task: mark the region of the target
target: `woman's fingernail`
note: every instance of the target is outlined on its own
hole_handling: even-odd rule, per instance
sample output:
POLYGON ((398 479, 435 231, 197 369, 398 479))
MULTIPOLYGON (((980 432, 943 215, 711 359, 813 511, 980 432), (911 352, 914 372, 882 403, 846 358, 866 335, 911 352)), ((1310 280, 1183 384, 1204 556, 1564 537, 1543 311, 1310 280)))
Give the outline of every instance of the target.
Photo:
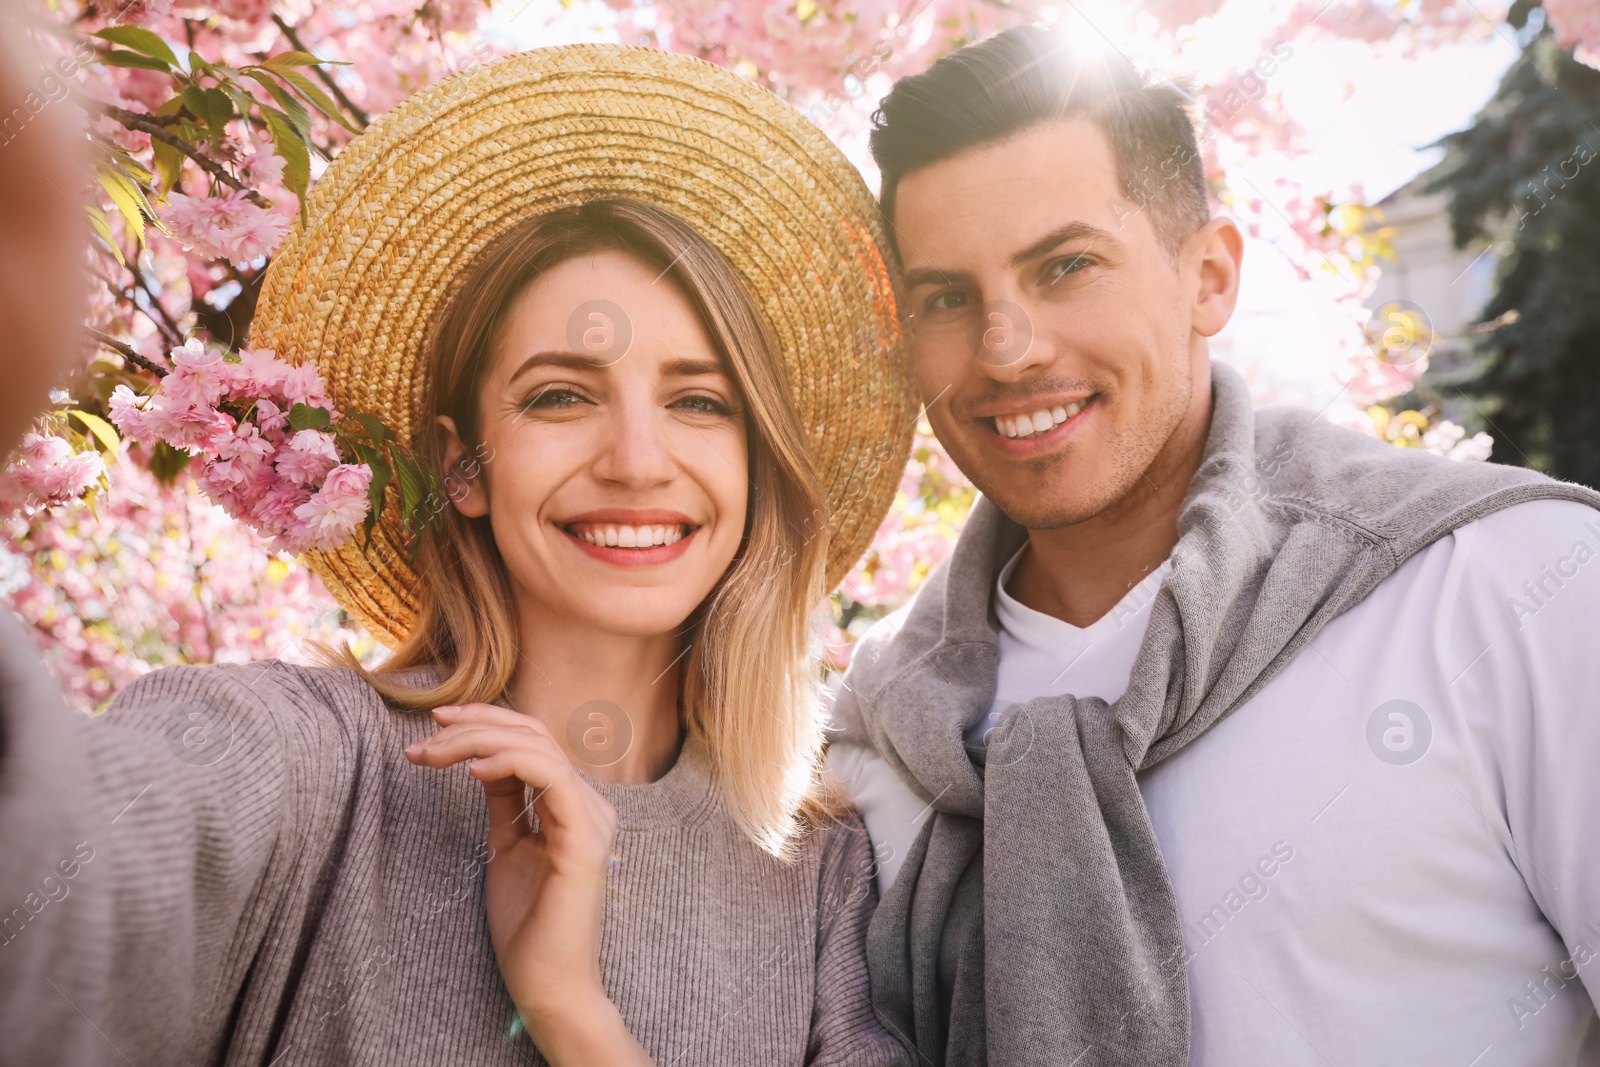
POLYGON ((427 739, 422 739, 412 743, 406 747, 405 752, 412 753, 418 752, 426 748, 428 743, 427 739))

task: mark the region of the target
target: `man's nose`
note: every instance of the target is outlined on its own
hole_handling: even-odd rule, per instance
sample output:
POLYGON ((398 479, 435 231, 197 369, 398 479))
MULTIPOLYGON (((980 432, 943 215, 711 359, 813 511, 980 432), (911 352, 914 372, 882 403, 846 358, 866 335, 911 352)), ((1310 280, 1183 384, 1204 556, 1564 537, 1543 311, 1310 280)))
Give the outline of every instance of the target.
POLYGON ((1014 382, 1026 376, 1035 368, 1049 364, 1055 357, 1055 349, 1047 333, 1037 328, 1033 317, 1023 305, 1003 298, 985 301, 969 332, 968 343, 978 373, 997 381, 1014 382))

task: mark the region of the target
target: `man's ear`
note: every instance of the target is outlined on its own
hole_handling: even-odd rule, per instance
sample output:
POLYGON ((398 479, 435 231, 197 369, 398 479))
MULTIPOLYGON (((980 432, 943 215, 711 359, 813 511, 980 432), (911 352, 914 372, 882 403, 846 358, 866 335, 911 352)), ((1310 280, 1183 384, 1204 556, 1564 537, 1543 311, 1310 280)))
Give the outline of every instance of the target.
POLYGON ((1192 313, 1192 325, 1195 332, 1204 337, 1213 336, 1221 330, 1230 319, 1237 302, 1242 260, 1242 235, 1232 219, 1218 217, 1210 220, 1187 239, 1184 250, 1187 259, 1195 264, 1195 292, 1192 313))
POLYGON ((469 449, 462 440, 452 418, 448 416, 437 416, 436 422, 441 444, 445 473, 442 480, 444 491, 459 513, 468 518, 481 517, 489 512, 488 495, 484 486, 482 464, 469 458, 469 449))

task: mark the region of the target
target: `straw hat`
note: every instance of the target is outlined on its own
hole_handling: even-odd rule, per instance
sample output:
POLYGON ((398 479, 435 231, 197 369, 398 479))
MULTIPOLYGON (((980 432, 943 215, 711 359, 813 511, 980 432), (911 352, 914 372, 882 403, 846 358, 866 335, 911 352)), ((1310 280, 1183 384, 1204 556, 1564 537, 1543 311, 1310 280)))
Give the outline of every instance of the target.
MULTIPOLYGON (((308 194, 309 226, 293 229, 265 275, 250 341, 293 363, 315 361, 336 407, 376 413, 403 441, 416 443, 429 383, 423 344, 465 266, 489 241, 530 215, 618 194, 651 202, 675 212, 722 252, 742 277, 773 329, 830 504, 828 585, 837 584, 866 549, 894 494, 909 449, 915 414, 886 241, 874 201, 854 167, 830 141, 792 107, 731 71, 693 57, 636 46, 585 44, 530 50, 446 77, 413 95, 377 120, 340 152, 308 194)), ((307 553, 308 562, 347 611, 392 648, 402 641, 416 621, 421 584, 405 560, 411 547, 394 508, 386 507, 366 552, 357 539, 335 551, 307 553)))

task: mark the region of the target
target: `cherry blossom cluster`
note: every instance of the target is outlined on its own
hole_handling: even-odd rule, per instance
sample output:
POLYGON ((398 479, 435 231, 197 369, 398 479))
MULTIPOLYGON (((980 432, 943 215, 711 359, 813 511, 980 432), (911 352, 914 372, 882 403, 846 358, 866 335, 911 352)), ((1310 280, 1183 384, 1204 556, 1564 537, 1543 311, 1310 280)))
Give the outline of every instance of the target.
POLYGON ((197 480, 201 488, 230 515, 273 539, 269 549, 295 552, 334 548, 348 540, 368 514, 372 469, 368 464, 342 462, 334 433, 307 424, 310 419, 332 426, 340 416, 328 400, 321 376, 313 364, 289 365, 267 349, 243 349, 235 359, 223 358, 195 338, 170 353, 174 365, 152 397, 139 397, 125 384, 117 385, 110 401, 111 420, 128 439, 152 446, 158 441, 197 453, 204 461, 197 480))
MULTIPOLYGON (((571 5, 492 0, 23 0, 75 61, 58 69, 104 156, 98 203, 82 205, 100 224, 88 321, 107 348, 15 454, 0 487, 0 509, 11 512, 0 576, 15 609, 36 628, 70 691, 94 702, 154 664, 276 655, 286 635, 347 635, 327 614, 332 599, 304 563, 277 553, 333 544, 352 535, 393 472, 416 506, 424 473, 374 440, 345 450, 339 430, 358 413, 334 411, 314 375, 244 346, 262 274, 293 224, 308 180, 363 127, 420 87, 525 44, 545 24, 554 39, 570 39, 571 5), (155 475, 155 440, 194 459, 155 475), (99 588, 122 591, 109 614, 97 614, 99 588)), ((1305 134, 1284 105, 1275 66, 1310 37, 1341 39, 1404 55, 1502 32, 1507 0, 1336 0, 1145 0, 1137 5, 1093 7, 1093 36, 1185 70, 1189 42, 1206 33, 1244 34, 1250 67, 1196 71, 1207 178, 1250 234, 1281 233, 1283 251, 1302 276, 1348 280, 1346 299, 1358 304, 1375 272, 1359 189, 1346 194, 1274 184, 1230 190, 1226 174, 1254 157, 1307 151, 1305 134)), ((604 0, 617 17, 606 32, 617 39, 687 52, 737 69, 795 102, 863 165, 867 115, 892 78, 917 71, 969 39, 1079 6, 955 0, 604 0)), ((904 603, 947 552, 974 494, 928 432, 921 432, 895 504, 867 555, 846 580, 819 626, 830 663, 842 667, 863 627, 904 603)), ((1357 404, 1377 404, 1410 388, 1426 361, 1391 366, 1353 342, 1345 385, 1357 404)), ((1543 11, 1562 46, 1600 67, 1600 0, 1543 0, 1543 11)), ((1489 444, 1448 424, 1396 419, 1395 442, 1481 459, 1489 444)), ((20 108, 64 107, 53 94, 31 93, 20 108)))
POLYGON ((79 452, 65 439, 59 435, 30 432, 24 436, 7 479, 0 483, 0 510, 30 515, 77 500, 106 476, 106 465, 100 454, 92 450, 79 452))

